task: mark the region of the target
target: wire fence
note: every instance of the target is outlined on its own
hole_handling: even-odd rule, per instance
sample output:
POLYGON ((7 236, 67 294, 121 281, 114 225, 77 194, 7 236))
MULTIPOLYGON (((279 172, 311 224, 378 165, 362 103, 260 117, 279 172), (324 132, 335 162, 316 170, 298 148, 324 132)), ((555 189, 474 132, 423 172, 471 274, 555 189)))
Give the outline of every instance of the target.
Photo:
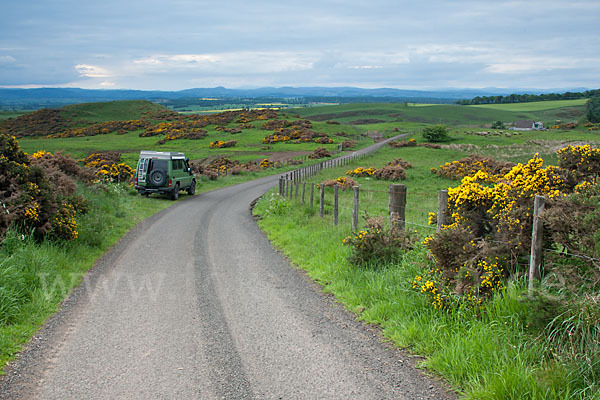
MULTIPOLYGON (((352 228, 355 232, 358 228, 359 202, 360 194, 365 193, 387 194, 389 198, 389 213, 390 227, 394 225, 404 230, 407 225, 438 231, 449 222, 451 218, 448 214, 448 190, 440 191, 437 196, 438 203, 437 224, 433 225, 406 220, 407 199, 407 189, 405 185, 399 184, 389 185, 388 190, 374 189, 364 189, 357 186, 352 187, 354 195, 353 208, 339 206, 339 184, 333 184, 333 210, 328 210, 327 214, 332 212, 334 225, 339 224, 339 210, 352 211, 352 228)), ((357 152, 337 159, 328 160, 321 163, 306 167, 281 176, 279 183, 279 191, 280 195, 296 199, 304 204, 308 202, 311 207, 318 203, 320 216, 324 218, 326 198, 325 194, 327 187, 322 183, 315 182, 310 179, 324 169, 344 166, 364 157, 369 153, 361 153, 357 152), (314 199, 318 194, 318 202, 314 199)), ((529 291, 533 290, 534 282, 541 279, 540 270, 544 254, 551 254, 584 260, 600 268, 600 259, 588 255, 550 248, 543 246, 543 221, 539 219, 540 212, 544 209, 545 200, 544 196, 536 196, 534 210, 532 218, 533 223, 529 267, 529 291)), ((493 217, 489 216, 473 216, 472 219, 480 223, 492 223, 493 217)), ((410 196, 417 196, 435 198, 435 194, 430 193, 410 192, 410 196)), ((490 242, 494 242, 510 247, 515 243, 486 239, 490 242)))

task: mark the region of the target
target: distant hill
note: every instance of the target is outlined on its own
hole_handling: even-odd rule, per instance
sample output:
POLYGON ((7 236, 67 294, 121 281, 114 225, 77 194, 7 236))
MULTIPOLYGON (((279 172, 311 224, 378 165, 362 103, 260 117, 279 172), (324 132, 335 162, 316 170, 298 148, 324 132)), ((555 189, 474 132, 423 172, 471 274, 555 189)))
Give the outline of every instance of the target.
POLYGON ((70 129, 83 128, 110 121, 118 121, 139 120, 154 118, 157 114, 169 112, 167 108, 149 101, 141 100, 130 100, 128 101, 119 101, 84 103, 65 106, 58 109, 42 109, 11 119, 0 121, 0 133, 4 133, 18 137, 33 136, 44 136, 56 134, 70 129))
POLYGON ((222 87, 213 88, 197 88, 178 91, 107 90, 91 90, 75 88, 0 89, 0 109, 37 109, 47 107, 59 107, 64 105, 91 102, 100 102, 116 100, 148 100, 160 103, 166 103, 171 100, 191 98, 302 98, 308 101, 333 101, 350 103, 359 102, 396 102, 453 103, 460 99, 468 99, 478 96, 488 96, 518 93, 544 93, 544 91, 517 91, 513 89, 464 89, 428 91, 392 89, 391 88, 365 89, 353 87, 270 87, 251 89, 230 89, 222 87))

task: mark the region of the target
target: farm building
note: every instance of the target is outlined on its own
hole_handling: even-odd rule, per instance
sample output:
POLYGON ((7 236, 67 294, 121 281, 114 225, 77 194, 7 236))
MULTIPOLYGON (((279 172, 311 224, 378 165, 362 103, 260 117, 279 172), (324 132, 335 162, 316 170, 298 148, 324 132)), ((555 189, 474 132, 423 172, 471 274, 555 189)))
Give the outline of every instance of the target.
POLYGON ((514 123, 514 126, 509 128, 511 130, 543 130, 544 126, 542 122, 537 122, 533 120, 519 120, 514 123))

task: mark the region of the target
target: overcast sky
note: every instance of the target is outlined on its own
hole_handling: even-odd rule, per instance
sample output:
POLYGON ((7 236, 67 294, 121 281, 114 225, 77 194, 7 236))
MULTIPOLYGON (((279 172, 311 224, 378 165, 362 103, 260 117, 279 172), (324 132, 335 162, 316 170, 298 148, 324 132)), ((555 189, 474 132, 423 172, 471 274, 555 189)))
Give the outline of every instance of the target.
POLYGON ((501 87, 506 88, 600 88, 600 0, 569 1, 433 0, 390 1, 384 0, 280 0, 276 1, 254 0, 117 0, 0 0, 0 87, 35 87, 42 86, 176 90, 198 87, 335 86, 380 87, 418 89, 501 87))

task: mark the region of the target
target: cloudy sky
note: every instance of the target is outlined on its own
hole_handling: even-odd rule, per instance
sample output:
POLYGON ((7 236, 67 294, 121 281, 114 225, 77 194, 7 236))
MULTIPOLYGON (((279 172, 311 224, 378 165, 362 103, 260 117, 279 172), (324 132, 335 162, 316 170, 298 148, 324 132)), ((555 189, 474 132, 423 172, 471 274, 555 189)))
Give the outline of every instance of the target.
POLYGON ((216 1, 194 0, 0 0, 0 87, 51 87, 114 88, 174 90, 198 87, 335 86, 380 87, 418 89, 501 87, 506 88, 600 88, 600 0, 567 1, 401 0, 220 0, 216 1))

